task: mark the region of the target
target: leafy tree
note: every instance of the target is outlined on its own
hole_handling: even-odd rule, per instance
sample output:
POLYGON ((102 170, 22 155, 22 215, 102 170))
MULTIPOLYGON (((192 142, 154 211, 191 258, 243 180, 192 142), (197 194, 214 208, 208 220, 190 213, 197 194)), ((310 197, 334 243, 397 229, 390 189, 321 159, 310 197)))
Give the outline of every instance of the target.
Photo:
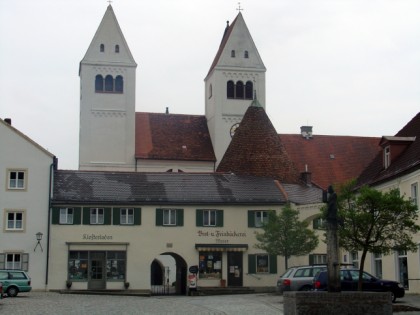
POLYGON ((288 268, 288 259, 292 256, 306 255, 316 248, 318 244, 318 238, 314 232, 307 228, 309 223, 299 221, 299 211, 292 209, 291 205, 287 204, 278 215, 273 211, 269 211, 268 222, 262 225, 263 233, 256 232, 256 238, 260 243, 256 244, 256 248, 264 249, 269 255, 279 255, 285 257, 285 267, 288 268))
POLYGON ((342 186, 338 198, 338 212, 342 223, 338 230, 340 246, 350 252, 361 251, 360 270, 358 290, 362 290, 362 274, 366 257, 368 252, 387 255, 394 250, 400 250, 417 251, 417 244, 412 241, 412 236, 420 230, 420 226, 416 224, 417 216, 416 206, 410 201, 401 196, 399 190, 395 189, 385 192, 381 192, 367 186, 362 187, 356 192, 354 189, 354 182, 342 186))

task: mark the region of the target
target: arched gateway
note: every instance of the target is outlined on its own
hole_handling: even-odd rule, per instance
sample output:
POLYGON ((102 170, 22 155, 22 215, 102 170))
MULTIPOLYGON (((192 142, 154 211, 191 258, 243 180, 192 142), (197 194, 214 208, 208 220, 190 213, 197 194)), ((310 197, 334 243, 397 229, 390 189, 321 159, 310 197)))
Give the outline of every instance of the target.
POLYGON ((182 295, 187 295, 187 263, 180 255, 170 252, 165 252, 154 259, 150 266, 151 282, 151 295, 167 295, 169 294, 182 295))

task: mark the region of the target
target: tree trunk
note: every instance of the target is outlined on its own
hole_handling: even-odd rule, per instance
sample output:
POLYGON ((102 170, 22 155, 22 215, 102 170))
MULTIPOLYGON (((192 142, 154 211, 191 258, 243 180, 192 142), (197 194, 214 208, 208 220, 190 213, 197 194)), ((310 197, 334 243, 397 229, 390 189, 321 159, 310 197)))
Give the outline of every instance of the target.
POLYGON ((359 268, 359 272, 358 287, 358 291, 362 291, 363 289, 363 277, 364 265, 367 253, 367 250, 363 250, 359 268))

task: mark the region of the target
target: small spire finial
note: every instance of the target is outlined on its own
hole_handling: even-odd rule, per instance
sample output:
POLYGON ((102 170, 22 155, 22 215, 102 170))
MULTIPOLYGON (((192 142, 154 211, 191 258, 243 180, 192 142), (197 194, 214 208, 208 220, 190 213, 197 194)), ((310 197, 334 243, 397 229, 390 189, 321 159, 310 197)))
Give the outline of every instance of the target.
POLYGON ((110 4, 108 5, 111 5, 112 1, 113 0, 108 0, 106 1, 110 4))
POLYGON ((241 4, 242 3, 238 2, 238 8, 235 10, 239 11, 239 13, 244 10, 241 8, 241 4))

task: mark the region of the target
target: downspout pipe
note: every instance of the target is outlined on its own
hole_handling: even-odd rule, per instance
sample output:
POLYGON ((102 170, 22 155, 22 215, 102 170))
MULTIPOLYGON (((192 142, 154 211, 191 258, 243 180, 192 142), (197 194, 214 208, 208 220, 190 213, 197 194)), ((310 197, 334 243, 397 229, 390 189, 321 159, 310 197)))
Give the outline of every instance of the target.
POLYGON ((54 175, 54 171, 56 171, 58 167, 58 160, 56 156, 53 157, 53 162, 50 166, 49 187, 49 197, 48 214, 47 219, 48 217, 47 228, 47 236, 46 261, 46 270, 45 281, 45 285, 46 289, 48 287, 49 275, 49 263, 50 241, 50 231, 51 211, 51 207, 53 188, 54 175))

